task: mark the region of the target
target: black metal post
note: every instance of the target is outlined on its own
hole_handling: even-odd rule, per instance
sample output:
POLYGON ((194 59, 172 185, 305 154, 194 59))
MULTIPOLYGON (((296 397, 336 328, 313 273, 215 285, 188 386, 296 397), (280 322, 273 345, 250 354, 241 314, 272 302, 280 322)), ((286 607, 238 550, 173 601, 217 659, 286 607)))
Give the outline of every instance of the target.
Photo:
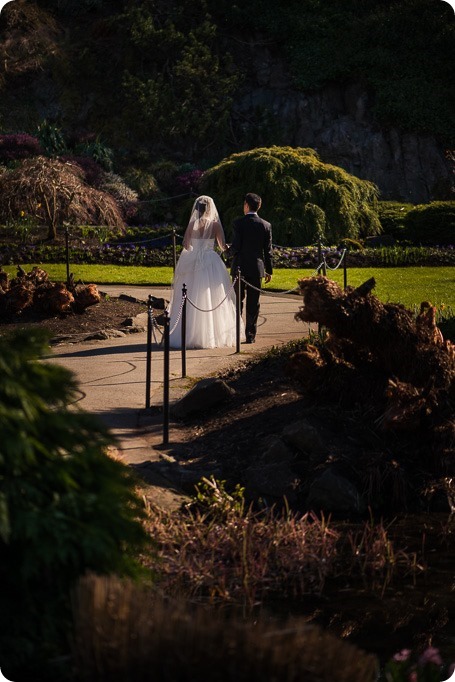
POLYGON ((347 286, 347 255, 348 253, 347 248, 344 253, 343 264, 343 276, 344 286, 344 290, 346 290, 347 286))
POLYGON ((163 444, 169 444, 169 395, 170 361, 170 323, 169 312, 165 309, 164 316, 164 354, 163 377, 163 444))
POLYGON ((187 289, 185 284, 183 284, 182 291, 182 299, 183 301, 182 306, 181 329, 181 348, 182 370, 182 378, 186 377, 186 324, 187 302, 187 289))
POLYGON ((240 346, 241 324, 241 272, 239 267, 237 273, 238 280, 236 284, 237 288, 236 289, 236 353, 240 353, 240 346))
POLYGON ((68 227, 66 227, 65 232, 65 240, 66 262, 66 277, 67 285, 71 284, 70 283, 70 274, 69 253, 69 232, 68 227))
POLYGON ((323 259, 322 250, 321 234, 318 234, 318 260, 320 268, 319 269, 319 273, 320 275, 322 269, 322 275, 326 276, 326 268, 325 259, 323 259))
POLYGON ((150 407, 151 397, 151 361, 152 355, 151 350, 152 328, 153 324, 152 315, 153 315, 152 308, 152 295, 149 295, 148 300, 147 310, 148 314, 147 319, 147 334, 146 357, 146 390, 145 407, 148 408, 150 407))
POLYGON ((173 256, 173 268, 174 272, 175 272, 177 260, 176 253, 176 231, 174 227, 172 230, 172 236, 173 256))

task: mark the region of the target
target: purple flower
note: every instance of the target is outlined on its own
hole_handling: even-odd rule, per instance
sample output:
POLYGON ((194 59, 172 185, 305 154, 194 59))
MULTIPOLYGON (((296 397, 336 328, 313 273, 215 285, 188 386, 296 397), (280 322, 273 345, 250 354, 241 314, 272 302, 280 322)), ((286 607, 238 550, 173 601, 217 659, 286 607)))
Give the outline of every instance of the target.
POLYGON ((440 655, 439 650, 433 647, 428 647, 423 653, 420 658, 418 662, 421 667, 429 663, 432 663, 438 666, 442 665, 442 660, 440 655))
POLYGON ((393 660, 397 662, 403 662, 409 659, 409 658, 411 654, 411 650, 409 649, 402 649, 401 651, 397 653, 393 656, 393 660))

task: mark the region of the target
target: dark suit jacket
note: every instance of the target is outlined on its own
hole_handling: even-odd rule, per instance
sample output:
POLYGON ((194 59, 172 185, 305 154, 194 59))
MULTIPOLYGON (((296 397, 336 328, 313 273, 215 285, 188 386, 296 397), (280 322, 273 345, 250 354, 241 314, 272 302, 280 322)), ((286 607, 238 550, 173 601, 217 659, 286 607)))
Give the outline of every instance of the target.
POLYGON ((258 276, 264 277, 265 273, 273 275, 272 260, 272 235, 271 224, 261 218, 256 214, 248 214, 234 221, 234 234, 230 250, 233 257, 231 269, 231 275, 236 276, 238 267, 240 267, 241 273, 245 278, 258 276))

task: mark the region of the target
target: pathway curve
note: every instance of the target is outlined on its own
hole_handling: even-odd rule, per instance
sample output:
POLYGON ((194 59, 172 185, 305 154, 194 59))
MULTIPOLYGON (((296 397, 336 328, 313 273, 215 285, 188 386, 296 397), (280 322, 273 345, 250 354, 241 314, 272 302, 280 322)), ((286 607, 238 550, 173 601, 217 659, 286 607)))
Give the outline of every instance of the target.
MULTIPOLYGON (((46 360, 61 364, 73 372, 77 379, 81 393, 77 404, 84 409, 99 416, 118 439, 121 458, 129 464, 138 465, 155 460, 165 455, 166 448, 163 444, 161 407, 163 395, 163 349, 156 337, 152 345, 151 381, 151 408, 146 409, 146 367, 147 335, 145 331, 113 338, 55 345, 46 360)), ((181 352, 175 349, 170 351, 170 400, 174 401, 190 388, 196 380, 217 374, 261 353, 306 335, 309 329, 293 318, 301 303, 301 297, 293 294, 279 295, 262 294, 261 299, 261 308, 255 344, 242 344, 240 353, 236 353, 234 348, 226 348, 187 350, 186 365, 186 379, 181 378, 181 352)), ((98 289, 116 298, 122 294, 146 301, 149 295, 169 300, 170 288, 100 285, 98 289)), ((164 504, 168 506, 173 503, 168 494, 164 504)), ((172 445, 172 422, 168 438, 172 445)), ((143 322, 146 328, 147 315, 145 311, 143 322)))

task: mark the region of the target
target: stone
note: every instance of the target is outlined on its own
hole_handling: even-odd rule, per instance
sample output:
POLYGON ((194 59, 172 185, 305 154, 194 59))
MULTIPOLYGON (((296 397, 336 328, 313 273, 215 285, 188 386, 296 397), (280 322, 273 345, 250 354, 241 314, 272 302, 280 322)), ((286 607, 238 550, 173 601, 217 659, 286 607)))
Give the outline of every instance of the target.
POLYGON ((363 513, 366 509, 366 505, 354 484, 346 478, 329 468, 324 471, 321 475, 317 476, 311 484, 306 503, 307 507, 315 511, 340 512, 346 512, 363 513))
POLYGON ((248 492, 256 497, 272 497, 278 499, 286 498, 290 504, 297 502, 297 490, 300 484, 300 480, 288 465, 280 463, 275 463, 264 465, 257 462, 245 471, 245 481, 248 492))
POLYGON ((278 463, 287 464, 294 460, 294 453, 280 437, 273 435, 264 440, 264 448, 260 458, 262 463, 267 464, 278 463))
POLYGON ((205 412, 225 401, 235 394, 235 391, 220 379, 210 377, 200 381, 185 395, 171 406, 170 410, 173 416, 178 419, 183 419, 191 414, 199 412, 205 412))
POLYGON ((319 455, 323 454, 327 451, 327 447, 320 435, 318 429, 307 420, 300 420, 287 425, 282 432, 282 438, 285 443, 294 447, 300 452, 310 455, 319 455))

